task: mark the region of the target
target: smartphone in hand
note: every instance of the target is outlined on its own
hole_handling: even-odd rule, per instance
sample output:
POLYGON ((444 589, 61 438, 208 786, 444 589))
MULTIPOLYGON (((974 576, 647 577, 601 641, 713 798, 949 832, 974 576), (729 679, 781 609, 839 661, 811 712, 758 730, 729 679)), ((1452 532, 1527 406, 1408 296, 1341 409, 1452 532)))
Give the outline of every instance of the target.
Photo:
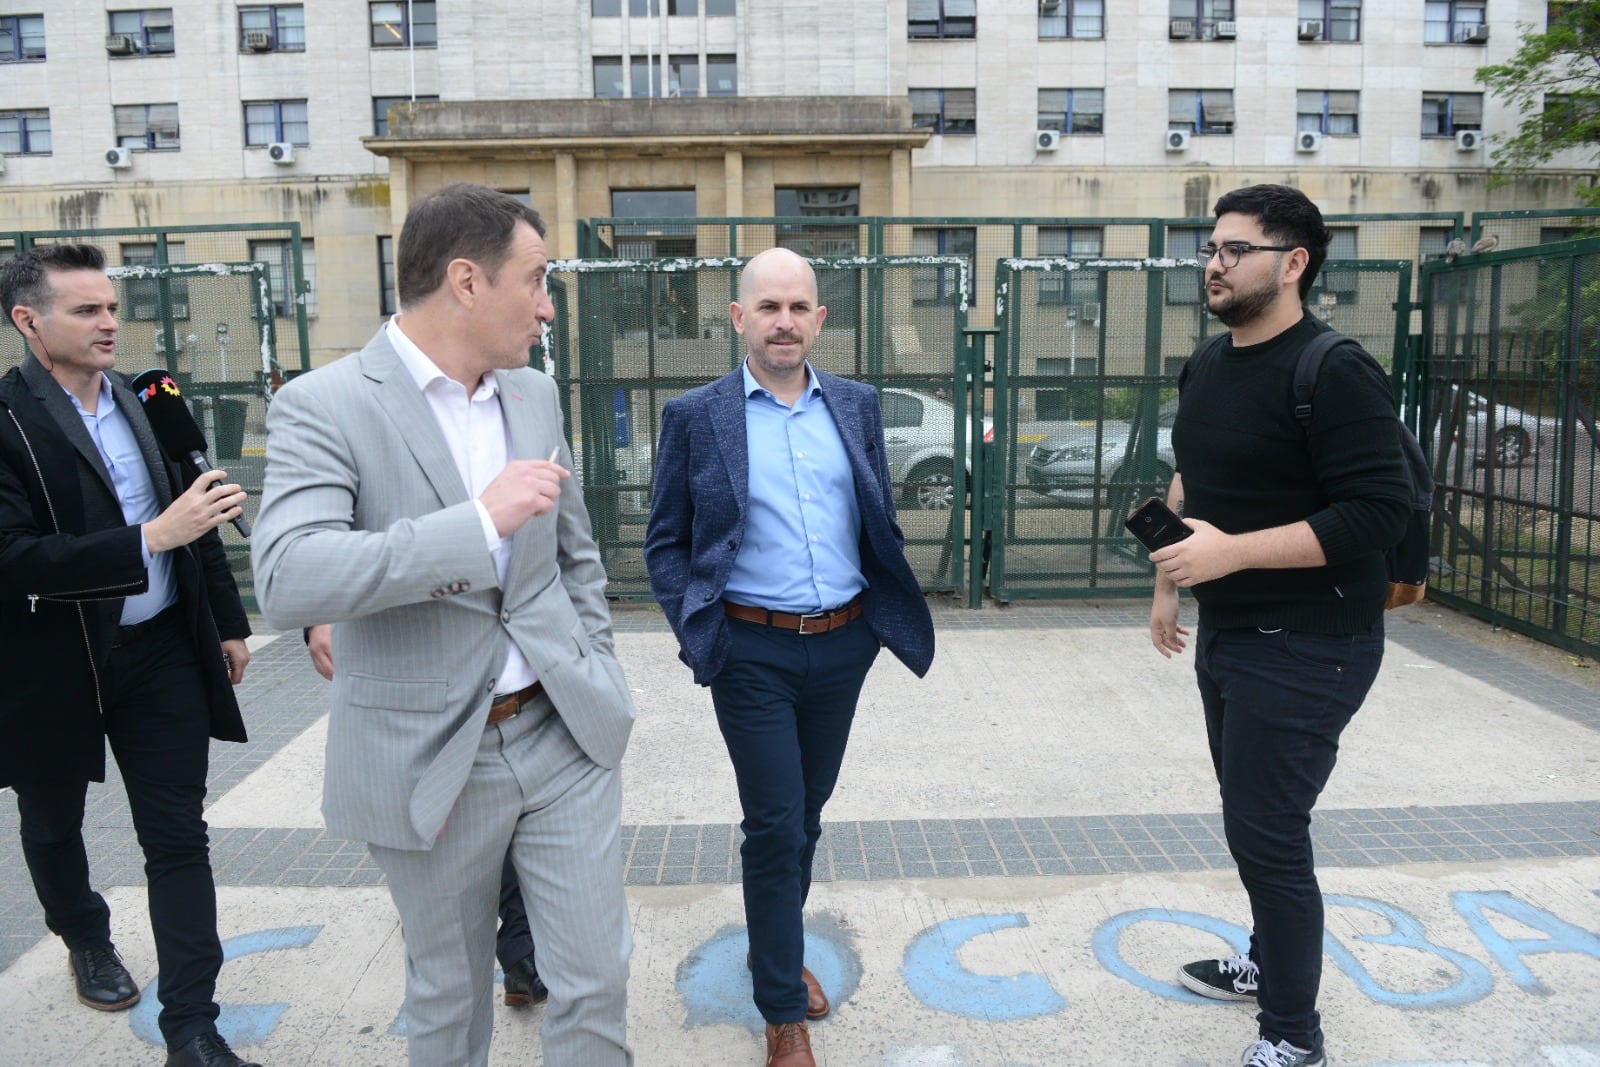
POLYGON ((1137 508, 1125 521, 1125 526, 1149 551, 1153 552, 1190 536, 1193 530, 1158 497, 1152 496, 1137 508))

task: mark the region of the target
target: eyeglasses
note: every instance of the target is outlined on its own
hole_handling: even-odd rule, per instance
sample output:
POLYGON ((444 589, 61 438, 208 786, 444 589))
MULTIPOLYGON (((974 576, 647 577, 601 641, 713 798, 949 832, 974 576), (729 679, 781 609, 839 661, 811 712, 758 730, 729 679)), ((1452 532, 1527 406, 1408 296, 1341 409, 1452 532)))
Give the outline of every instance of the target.
POLYGON ((1298 246, 1275 246, 1257 245, 1244 242, 1226 242, 1220 246, 1208 243, 1197 249, 1196 256, 1201 266, 1206 266, 1214 256, 1220 256, 1220 264, 1225 270, 1236 267, 1245 253, 1264 251, 1286 252, 1295 250, 1298 246))

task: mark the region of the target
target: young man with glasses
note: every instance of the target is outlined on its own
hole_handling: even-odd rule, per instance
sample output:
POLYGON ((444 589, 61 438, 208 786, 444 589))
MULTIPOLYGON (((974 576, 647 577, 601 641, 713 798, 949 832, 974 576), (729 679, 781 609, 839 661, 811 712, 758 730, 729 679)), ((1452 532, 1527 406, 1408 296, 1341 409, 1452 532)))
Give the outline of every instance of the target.
POLYGON ((1309 316, 1302 304, 1326 256, 1330 236, 1317 209, 1298 189, 1260 184, 1228 193, 1218 201, 1212 240, 1200 250, 1208 309, 1231 331, 1229 341, 1207 359, 1191 359, 1179 376, 1180 400, 1172 436, 1177 468, 1167 500, 1195 533, 1150 555, 1157 571, 1150 627, 1151 644, 1166 658, 1185 649, 1188 630, 1178 625, 1180 587, 1191 590, 1199 607, 1196 670, 1213 764, 1219 780, 1226 839, 1250 901, 1254 928, 1247 954, 1183 965, 1178 978, 1191 990, 1219 1000, 1258 1000, 1259 1036, 1241 1056, 1241 1067, 1322 1067, 1326 1062, 1316 1000, 1320 982, 1324 916, 1309 834, 1310 813, 1334 766, 1340 734, 1366 696, 1381 663, 1387 581, 1383 551, 1401 539, 1409 498, 1390 388, 1381 371, 1351 344, 1333 347, 1320 370, 1310 426, 1297 422, 1291 385, 1299 352, 1328 326, 1309 316))

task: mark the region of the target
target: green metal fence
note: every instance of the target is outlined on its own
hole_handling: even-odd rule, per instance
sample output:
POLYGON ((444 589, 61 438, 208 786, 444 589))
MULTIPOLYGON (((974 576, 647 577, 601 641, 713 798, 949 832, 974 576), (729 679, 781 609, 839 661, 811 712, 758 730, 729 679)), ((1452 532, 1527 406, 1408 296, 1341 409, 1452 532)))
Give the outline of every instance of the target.
POLYGON ((1557 645, 1596 654, 1600 649, 1600 502, 1596 485, 1600 456, 1594 415, 1600 405, 1600 237, 1464 257, 1453 264, 1429 262, 1422 269, 1424 323, 1418 377, 1419 435, 1434 464, 1439 489, 1434 534, 1438 565, 1429 596, 1557 645))
MULTIPOLYGON (((648 598, 642 550, 661 409, 670 398, 721 376, 740 364, 745 351, 727 316, 744 260, 738 257, 686 257, 673 259, 563 260, 550 264, 551 289, 557 296, 551 362, 562 389, 569 433, 597 540, 607 563, 610 596, 648 598)), ((964 256, 858 256, 812 259, 829 313, 810 360, 819 369, 876 385, 881 389, 890 469, 900 491, 900 516, 913 569, 928 590, 957 590, 967 582, 971 510, 963 504, 970 446, 973 376, 963 356, 972 277, 964 256)))
MULTIPOLYGON (((988 591, 999 600, 1028 597, 1148 597, 1152 572, 1143 552, 1127 535, 1121 521, 1142 497, 1165 492, 1174 472, 1171 438, 1178 372, 1197 344, 1218 327, 1206 311, 1200 290, 1201 268, 1193 258, 1130 260, 1011 259, 997 264, 1000 311, 993 391, 996 445, 984 470, 990 553, 988 591), (1091 285, 1108 295, 1101 316, 1092 318, 1060 294, 1091 285)), ((1330 260, 1309 302, 1318 316, 1362 343, 1395 374, 1397 393, 1405 375, 1413 263, 1408 260, 1330 260)))
POLYGON ((1600 208, 1584 208, 1568 210, 1551 209, 1486 211, 1474 213, 1466 241, 1469 247, 1492 234, 1495 238, 1497 250, 1508 250, 1558 242, 1600 233, 1600 208))

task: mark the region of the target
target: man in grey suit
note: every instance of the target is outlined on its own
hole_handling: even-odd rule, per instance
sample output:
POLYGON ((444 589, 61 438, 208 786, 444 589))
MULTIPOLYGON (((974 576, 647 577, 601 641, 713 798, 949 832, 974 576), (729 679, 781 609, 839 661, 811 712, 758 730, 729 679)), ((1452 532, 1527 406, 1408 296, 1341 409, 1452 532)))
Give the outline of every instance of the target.
POLYGON ((331 622, 334 659, 323 807, 329 831, 365 842, 387 879, 406 936, 407 1036, 413 1065, 486 1065, 491 1034, 496 910, 503 859, 512 853, 550 991, 542 1028, 545 1062, 556 1067, 608 1067, 633 1063, 625 1038, 625 989, 631 943, 622 879, 619 769, 635 713, 613 646, 601 561, 570 468, 555 383, 527 365, 527 352, 554 315, 543 281, 547 266, 539 214, 508 195, 457 183, 414 202, 400 235, 396 265, 400 313, 360 352, 287 384, 270 406, 266 480, 253 548, 257 593, 265 618, 283 628, 331 622))

